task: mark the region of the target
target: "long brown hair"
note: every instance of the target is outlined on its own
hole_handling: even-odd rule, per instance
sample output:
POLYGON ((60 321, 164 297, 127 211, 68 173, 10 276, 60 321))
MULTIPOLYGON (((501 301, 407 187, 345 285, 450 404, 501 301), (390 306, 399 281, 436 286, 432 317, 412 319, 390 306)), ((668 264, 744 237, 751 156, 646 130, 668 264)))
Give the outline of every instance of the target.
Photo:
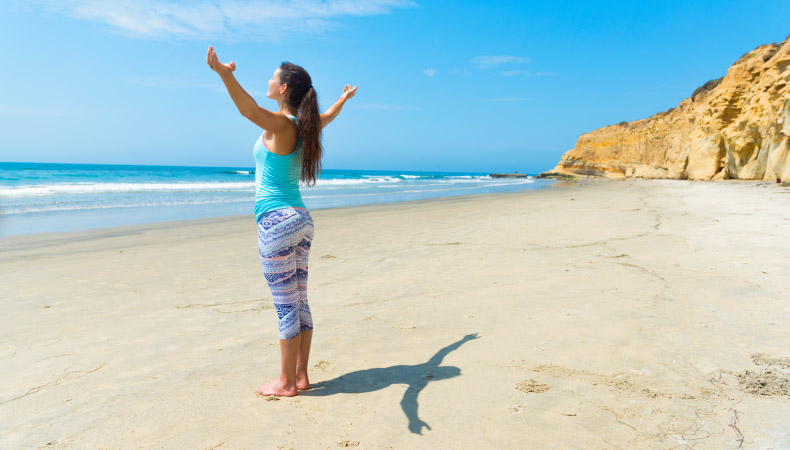
POLYGON ((311 78, 305 69, 300 66, 287 62, 283 62, 280 67, 280 83, 288 86, 288 96, 283 100, 297 111, 299 132, 301 136, 303 149, 302 160, 301 180, 309 186, 314 185, 317 177, 321 170, 322 147, 321 140, 322 128, 316 92, 312 85, 311 78))

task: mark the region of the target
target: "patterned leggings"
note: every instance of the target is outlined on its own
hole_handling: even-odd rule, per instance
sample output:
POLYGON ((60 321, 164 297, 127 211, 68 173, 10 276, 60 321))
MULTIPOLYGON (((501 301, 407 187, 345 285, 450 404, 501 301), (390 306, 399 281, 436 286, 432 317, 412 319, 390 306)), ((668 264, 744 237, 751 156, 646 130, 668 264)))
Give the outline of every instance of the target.
POLYGON ((279 322, 279 339, 292 339, 305 330, 312 330, 313 324, 307 298, 308 257, 314 233, 314 226, 312 218, 307 209, 289 207, 264 213, 258 222, 258 247, 262 265, 273 299, 279 322))

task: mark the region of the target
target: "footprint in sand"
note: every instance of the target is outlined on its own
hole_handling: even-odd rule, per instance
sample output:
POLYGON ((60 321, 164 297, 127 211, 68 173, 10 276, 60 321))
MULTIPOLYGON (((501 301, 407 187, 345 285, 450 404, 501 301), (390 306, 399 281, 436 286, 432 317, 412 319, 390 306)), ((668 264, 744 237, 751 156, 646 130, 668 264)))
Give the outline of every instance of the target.
POLYGON ((545 392, 551 388, 548 385, 540 383, 532 379, 528 379, 521 382, 516 385, 516 389, 523 392, 528 393, 541 393, 545 392))
POLYGON ((331 365, 331 362, 321 360, 316 365, 315 363, 314 367, 323 371, 323 372, 327 372, 328 367, 331 365))

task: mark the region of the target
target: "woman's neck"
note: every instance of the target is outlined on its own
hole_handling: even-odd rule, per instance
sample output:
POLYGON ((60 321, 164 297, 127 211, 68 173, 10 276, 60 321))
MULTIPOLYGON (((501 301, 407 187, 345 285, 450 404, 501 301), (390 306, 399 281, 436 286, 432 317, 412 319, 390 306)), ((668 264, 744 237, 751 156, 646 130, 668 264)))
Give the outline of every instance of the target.
POLYGON ((290 105, 289 105, 284 102, 281 102, 279 106, 280 106, 279 112, 283 113, 283 114, 292 116, 296 116, 296 112, 291 109, 290 105))

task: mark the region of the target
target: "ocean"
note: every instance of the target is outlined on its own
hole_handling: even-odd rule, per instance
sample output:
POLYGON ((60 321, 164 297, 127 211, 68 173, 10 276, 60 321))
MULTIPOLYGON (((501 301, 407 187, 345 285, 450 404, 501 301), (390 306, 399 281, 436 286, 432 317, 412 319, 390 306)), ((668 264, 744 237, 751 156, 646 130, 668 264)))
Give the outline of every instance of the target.
MULTIPOLYGON (((0 163, 0 236, 50 232, 58 232, 176 220, 248 214, 253 222, 254 184, 254 167, 203 167, 14 163, 0 163)), ((487 173, 427 172, 324 169, 314 187, 301 186, 302 197, 309 210, 472 194, 509 192, 547 187, 553 180, 525 178, 511 179, 489 178, 487 173)))

